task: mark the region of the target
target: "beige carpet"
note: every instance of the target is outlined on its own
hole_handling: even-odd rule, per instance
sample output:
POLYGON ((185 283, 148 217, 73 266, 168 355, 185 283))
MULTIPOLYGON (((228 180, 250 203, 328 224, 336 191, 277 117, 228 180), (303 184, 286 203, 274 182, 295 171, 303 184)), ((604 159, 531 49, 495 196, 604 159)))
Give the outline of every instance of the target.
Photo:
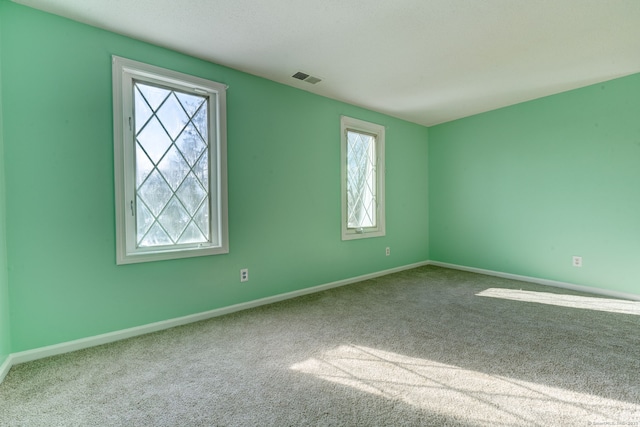
POLYGON ((513 281, 429 266, 128 340, 20 365, 13 368, 0 386, 0 426, 512 426, 549 426, 640 425, 640 303, 615 300, 513 281))

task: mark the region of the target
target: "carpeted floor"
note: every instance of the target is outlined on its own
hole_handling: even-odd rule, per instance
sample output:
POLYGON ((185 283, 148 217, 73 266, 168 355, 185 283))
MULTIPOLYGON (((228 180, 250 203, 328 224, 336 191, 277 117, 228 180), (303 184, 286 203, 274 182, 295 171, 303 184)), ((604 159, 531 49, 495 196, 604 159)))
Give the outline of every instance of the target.
POLYGON ((15 366, 0 386, 0 426, 480 426, 549 426, 640 425, 640 303, 615 300, 492 277, 429 266, 115 343, 15 366))

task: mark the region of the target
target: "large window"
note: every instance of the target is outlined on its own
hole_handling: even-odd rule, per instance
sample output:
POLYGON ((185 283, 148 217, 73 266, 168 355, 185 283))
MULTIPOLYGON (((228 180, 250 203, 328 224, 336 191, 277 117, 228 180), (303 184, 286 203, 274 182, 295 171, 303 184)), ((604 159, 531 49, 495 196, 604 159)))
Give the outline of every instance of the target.
POLYGON ((115 163, 117 247, 117 263, 121 264, 224 253, 228 252, 226 170, 226 87, 219 83, 114 56, 113 61, 114 140, 115 163))
POLYGON ((383 126, 344 116, 341 119, 342 202, 342 239, 345 240, 385 235, 384 196, 384 144, 385 130, 383 126))

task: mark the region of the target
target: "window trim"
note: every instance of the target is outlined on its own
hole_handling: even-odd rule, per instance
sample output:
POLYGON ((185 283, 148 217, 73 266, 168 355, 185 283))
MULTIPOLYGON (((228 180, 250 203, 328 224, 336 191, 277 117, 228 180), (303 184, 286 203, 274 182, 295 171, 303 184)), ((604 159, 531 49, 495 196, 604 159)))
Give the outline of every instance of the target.
POLYGON ((346 116, 341 116, 341 228, 342 240, 349 240, 385 236, 386 232, 385 203, 385 126, 346 116), (371 135, 375 136, 376 145, 375 149, 376 157, 376 226, 363 228, 348 228, 347 178, 347 132, 349 130, 371 135))
POLYGON ((124 264, 229 253, 228 224, 226 104, 226 85, 216 82, 113 55, 112 60, 114 143, 114 162, 116 225, 116 264, 124 264), (133 126, 129 126, 129 112, 133 111, 133 80, 150 82, 201 95, 206 94, 210 97, 209 118, 209 133, 210 137, 209 156, 209 178, 210 208, 212 213, 217 211, 217 222, 210 214, 211 238, 216 233, 218 243, 183 245, 179 247, 153 247, 141 249, 136 247, 136 217, 129 214, 132 207, 127 201, 135 199, 135 147, 133 126), (131 87, 131 93, 125 93, 131 87))

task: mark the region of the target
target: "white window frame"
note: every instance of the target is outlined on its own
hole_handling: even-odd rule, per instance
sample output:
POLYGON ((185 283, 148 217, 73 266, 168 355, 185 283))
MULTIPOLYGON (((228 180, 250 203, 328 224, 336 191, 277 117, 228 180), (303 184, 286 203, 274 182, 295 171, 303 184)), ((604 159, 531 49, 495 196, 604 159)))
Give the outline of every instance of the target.
POLYGON ((342 211, 341 226, 342 240, 349 240, 384 236, 386 233, 385 222, 385 127, 381 125, 345 116, 341 116, 341 205, 342 211), (376 157, 375 161, 376 181, 376 224, 372 227, 349 227, 348 222, 348 213, 347 190, 348 181, 347 158, 347 131, 353 131, 375 136, 376 143, 375 150, 376 157))
POLYGON ((226 85, 216 82, 116 56, 112 56, 114 135, 115 203, 116 211, 116 264, 124 264, 191 257, 228 253, 228 220, 226 122, 226 85), (136 202, 135 173, 135 134, 133 122, 134 107, 133 80, 159 85, 209 98, 208 116, 209 160, 210 235, 208 242, 150 247, 136 247, 136 220, 134 207, 136 202))

